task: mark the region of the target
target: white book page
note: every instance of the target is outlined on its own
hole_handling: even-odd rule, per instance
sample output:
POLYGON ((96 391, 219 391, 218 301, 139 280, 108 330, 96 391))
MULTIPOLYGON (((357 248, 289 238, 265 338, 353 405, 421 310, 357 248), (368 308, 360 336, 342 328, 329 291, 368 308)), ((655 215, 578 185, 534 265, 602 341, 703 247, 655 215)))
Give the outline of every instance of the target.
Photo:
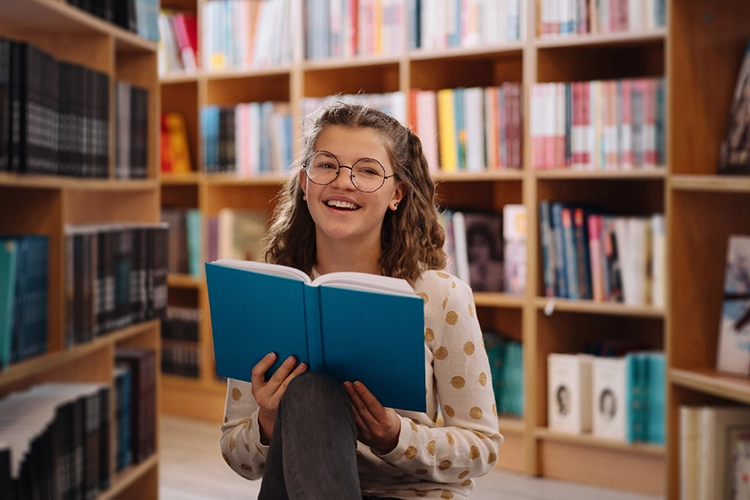
POLYGON ((308 275, 298 269, 276 264, 254 261, 250 261, 224 258, 213 262, 214 264, 241 269, 248 270, 264 274, 302 281, 309 283, 311 281, 308 275))
POLYGON ((327 286, 367 291, 410 296, 414 296, 415 292, 406 280, 385 276, 356 272, 335 272, 320 276, 311 282, 313 286, 327 286))

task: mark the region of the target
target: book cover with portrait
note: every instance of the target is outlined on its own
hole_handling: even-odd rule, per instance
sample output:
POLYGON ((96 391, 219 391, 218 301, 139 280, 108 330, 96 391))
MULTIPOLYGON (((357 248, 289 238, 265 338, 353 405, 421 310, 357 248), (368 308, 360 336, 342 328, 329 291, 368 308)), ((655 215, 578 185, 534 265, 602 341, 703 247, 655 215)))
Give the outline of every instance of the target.
POLYGON ((553 353, 548 355, 548 426, 550 430, 567 433, 578 434, 591 430, 592 411, 591 404, 592 378, 592 364, 593 356, 582 354, 571 354, 553 353))
POLYGON ((625 357, 614 358, 596 357, 592 363, 592 377, 593 381, 592 402, 592 434, 599 437, 622 441, 626 441, 626 429, 628 405, 626 399, 626 366, 625 357))
POLYGON ((719 343, 717 353, 717 370, 722 372, 750 376, 750 236, 743 236, 733 235, 729 237, 724 278, 724 287, 720 322, 719 343))

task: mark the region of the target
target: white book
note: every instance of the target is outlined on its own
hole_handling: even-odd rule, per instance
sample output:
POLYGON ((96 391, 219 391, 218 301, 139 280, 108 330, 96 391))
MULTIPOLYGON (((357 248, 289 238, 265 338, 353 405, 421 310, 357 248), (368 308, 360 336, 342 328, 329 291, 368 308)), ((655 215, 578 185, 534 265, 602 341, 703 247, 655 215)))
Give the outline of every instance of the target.
POLYGON ((526 287, 526 277, 527 267, 526 254, 527 226, 526 207, 521 204, 508 204, 503 206, 503 215, 504 269, 505 276, 504 283, 504 288, 507 293, 518 295, 524 295, 526 287))
POLYGON ((701 410, 696 406, 690 406, 682 405, 679 411, 679 429, 680 443, 679 447, 680 455, 680 500, 697 500, 698 478, 698 451, 700 414, 701 410))
POLYGON ((452 219, 455 259, 456 273, 458 278, 471 286, 470 279, 468 256, 466 236, 466 229, 464 213, 457 211, 453 213, 452 219))
POLYGON ((733 235, 729 237, 725 264, 723 294, 717 354, 717 369, 722 372, 750 376, 750 236, 733 235))
POLYGON ((593 419, 592 434, 599 437, 625 442, 626 436, 627 415, 628 411, 626 381, 626 363, 625 358, 613 358, 597 357, 592 360, 592 376, 593 382, 592 401, 593 419))
POLYGON ((464 101, 464 121, 466 128, 466 157, 467 171, 476 172, 486 170, 486 161, 483 126, 484 121, 483 104, 483 89, 478 87, 465 88, 463 95, 464 101))
POLYGON ((437 172, 439 169, 438 144, 437 100, 436 92, 432 90, 422 90, 417 93, 416 101, 417 107, 417 126, 418 134, 422 143, 423 151, 431 172, 437 172))
POLYGON ((651 217, 651 238, 652 252, 651 261, 652 265, 651 280, 651 294, 652 304, 656 307, 665 307, 666 273, 666 237, 665 218, 663 214, 653 214, 651 217))
POLYGON ((553 353, 548 355, 548 426, 550 430, 567 433, 578 434, 590 431, 592 426, 592 408, 591 403, 592 381, 592 356, 581 354, 563 354, 553 353))
POLYGON ((733 433, 750 431, 750 408, 744 407, 707 407, 701 409, 700 425, 699 458, 699 500, 711 500, 728 498, 731 491, 732 468, 729 459, 733 444, 733 433))

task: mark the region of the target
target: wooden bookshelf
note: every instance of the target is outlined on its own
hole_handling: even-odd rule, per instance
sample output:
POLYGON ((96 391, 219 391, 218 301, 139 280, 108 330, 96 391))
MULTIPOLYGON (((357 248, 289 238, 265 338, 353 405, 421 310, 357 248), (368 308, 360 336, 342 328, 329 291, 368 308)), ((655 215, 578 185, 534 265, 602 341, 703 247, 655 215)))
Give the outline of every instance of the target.
MULTIPOLYGON (((526 473, 672 498, 679 498, 678 405, 722 401, 750 404, 747 380, 723 376, 714 372, 720 300, 727 235, 735 233, 749 234, 750 178, 716 176, 716 164, 739 65, 750 31, 750 8, 745 1, 667 0, 667 28, 646 31, 543 38, 535 37, 540 1, 527 3, 524 22, 525 40, 482 47, 408 51, 403 54, 305 62, 300 55, 291 64, 273 68, 167 75, 161 81, 163 110, 181 112, 186 116, 193 165, 200 157, 198 111, 204 105, 278 99, 292 102, 297 132, 300 113, 294 105, 304 97, 320 97, 335 93, 371 93, 495 85, 507 80, 524 82, 524 170, 516 171, 434 173, 441 205, 498 210, 508 203, 524 203, 528 212, 527 291, 523 297, 478 293, 475 297, 480 320, 487 329, 499 328, 524 342, 525 418, 498 422, 506 437, 497 466, 526 473), (666 77, 667 164, 651 170, 613 171, 532 170, 529 123, 530 89, 532 84, 653 76, 666 77), (662 308, 545 298, 543 289, 537 206, 540 200, 589 203, 617 213, 634 215, 665 214, 667 225, 667 275, 666 306, 662 308), (581 349, 591 339, 635 339, 649 347, 665 350, 669 373, 667 385, 667 442, 665 446, 616 444, 586 436, 564 436, 547 430, 547 354, 581 349)), ((162 178, 162 197, 213 214, 225 206, 273 210, 273 196, 285 179, 277 176, 247 179, 195 174, 162 178)), ((201 335, 204 367, 199 381, 164 380, 164 395, 182 403, 174 411, 191 416, 202 412, 203 401, 211 401, 209 419, 221 419, 221 384, 214 382, 209 321, 203 317, 201 335)), ((207 314, 206 291, 181 277, 169 278, 174 288, 196 288, 195 305, 207 314)), ((205 0, 166 1, 164 5, 201 13, 205 0)))
MULTIPOLYGON (((71 62, 108 74, 110 80, 109 155, 108 178, 96 179, 0 173, 0 234, 45 234, 49 239, 47 353, 12 364, 7 370, 0 372, 0 397, 46 382, 59 381, 108 383, 114 395, 115 350, 119 348, 139 348, 156 350, 158 360, 160 345, 160 320, 151 320, 111 332, 92 341, 67 348, 65 338, 65 225, 124 223, 129 222, 148 224, 159 222, 160 195, 158 142, 159 88, 157 69, 157 44, 95 17, 60 0, 0 0, 0 36, 31 43, 59 60, 71 62), (148 89, 148 177, 142 180, 117 180, 114 175, 115 129, 115 80, 122 80, 148 89)), ((97 498, 154 499, 158 498, 158 429, 156 451, 149 459, 115 474, 111 460, 112 486, 97 498)), ((111 395, 109 420, 114 423, 115 401, 111 395)), ((159 376, 157 371, 157 405, 160 397, 159 376)), ((111 438, 116 439, 113 428, 111 438)))

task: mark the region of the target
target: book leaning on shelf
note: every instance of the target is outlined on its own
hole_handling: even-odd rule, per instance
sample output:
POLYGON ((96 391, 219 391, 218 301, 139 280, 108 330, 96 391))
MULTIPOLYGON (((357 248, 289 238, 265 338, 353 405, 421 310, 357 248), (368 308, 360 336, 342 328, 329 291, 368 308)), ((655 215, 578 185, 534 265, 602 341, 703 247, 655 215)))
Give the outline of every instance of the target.
POLYGON ((750 40, 747 45, 733 94, 733 101, 726 132, 720 148, 718 173, 730 175, 750 175, 750 40))
POLYGON ((290 267, 258 262, 229 259, 221 259, 205 265, 217 372, 219 376, 250 381, 252 368, 268 353, 275 352, 279 357, 266 376, 271 375, 286 358, 293 355, 312 370, 327 374, 337 381, 361 381, 384 406, 423 413, 426 408, 424 325, 424 303, 405 280, 362 273, 344 272, 326 274, 312 280, 303 272, 290 267))

